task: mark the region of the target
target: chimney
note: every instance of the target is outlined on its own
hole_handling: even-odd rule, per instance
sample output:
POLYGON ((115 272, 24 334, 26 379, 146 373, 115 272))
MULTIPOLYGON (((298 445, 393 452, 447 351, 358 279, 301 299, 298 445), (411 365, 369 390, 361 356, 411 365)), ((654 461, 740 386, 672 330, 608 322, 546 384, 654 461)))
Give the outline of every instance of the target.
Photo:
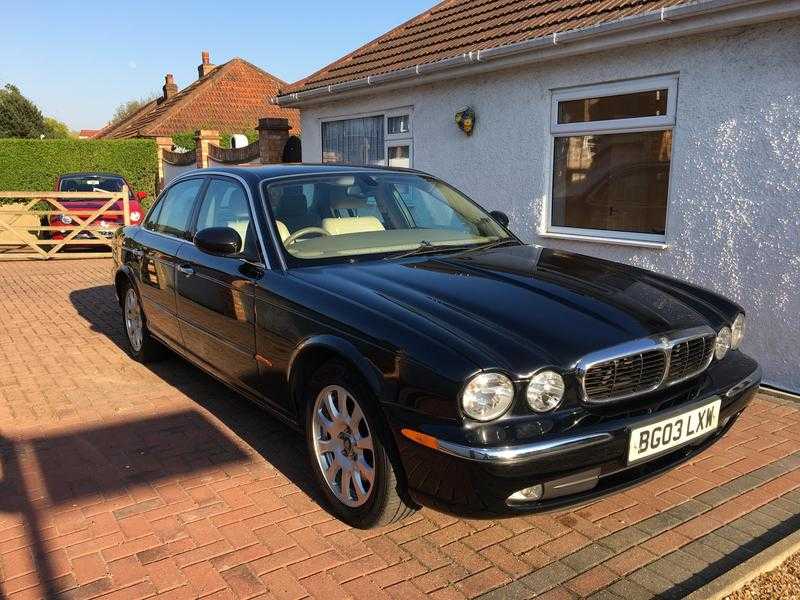
POLYGON ((208 51, 202 51, 201 55, 202 63, 198 67, 198 74, 199 78, 203 78, 214 70, 215 66, 210 63, 210 57, 208 51))
POLYGON ((163 92, 162 100, 166 100, 172 97, 177 94, 178 90, 178 86, 174 83, 173 74, 167 73, 165 76, 165 83, 162 88, 163 92))

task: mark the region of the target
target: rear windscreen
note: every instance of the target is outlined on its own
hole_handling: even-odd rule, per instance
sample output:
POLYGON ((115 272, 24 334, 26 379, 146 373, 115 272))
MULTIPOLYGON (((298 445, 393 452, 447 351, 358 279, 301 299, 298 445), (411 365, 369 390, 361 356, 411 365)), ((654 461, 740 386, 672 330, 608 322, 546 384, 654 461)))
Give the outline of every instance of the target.
POLYGON ((124 181, 121 177, 116 177, 88 175, 75 176, 65 177, 60 180, 60 187, 59 191, 70 192, 91 192, 95 191, 104 192, 121 192, 124 185, 124 181))

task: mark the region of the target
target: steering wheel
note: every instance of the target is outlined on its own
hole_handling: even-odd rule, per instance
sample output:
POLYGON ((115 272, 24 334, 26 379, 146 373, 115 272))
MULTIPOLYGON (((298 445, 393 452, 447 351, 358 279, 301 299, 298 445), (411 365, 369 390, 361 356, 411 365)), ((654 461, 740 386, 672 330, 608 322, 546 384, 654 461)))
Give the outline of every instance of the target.
POLYGON ((320 227, 311 226, 303 228, 295 232, 288 237, 284 241, 284 245, 288 246, 295 243, 300 238, 313 233, 320 234, 324 236, 330 236, 331 234, 326 230, 320 227))

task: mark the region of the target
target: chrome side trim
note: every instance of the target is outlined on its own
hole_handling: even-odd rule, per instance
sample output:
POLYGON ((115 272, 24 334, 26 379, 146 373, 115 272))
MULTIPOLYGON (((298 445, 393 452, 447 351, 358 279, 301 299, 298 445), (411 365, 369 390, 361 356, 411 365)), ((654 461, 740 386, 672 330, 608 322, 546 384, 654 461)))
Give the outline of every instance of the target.
POLYGON ((515 446, 494 447, 484 448, 470 446, 439 440, 438 450, 457 457, 475 461, 502 464, 511 464, 549 456, 567 451, 582 449, 610 441, 614 438, 610 433, 602 432, 576 436, 570 436, 515 446))
POLYGON ((582 399, 586 402, 594 404, 600 404, 622 400, 648 393, 667 386, 675 384, 695 376, 705 370, 713 358, 713 352, 700 369, 677 380, 665 383, 670 368, 671 352, 675 345, 698 337, 711 336, 716 336, 716 332, 709 326, 700 326, 637 339, 590 353, 579 360, 575 366, 576 374, 581 385, 582 399), (591 400, 588 396, 585 385, 585 376, 590 368, 602 363, 649 351, 662 351, 665 356, 665 362, 664 371, 660 380, 657 384, 647 388, 598 400, 591 400))
POLYGON ((751 387, 758 385, 762 378, 762 370, 760 365, 754 372, 731 387, 724 395, 726 398, 730 398, 738 394, 751 387))

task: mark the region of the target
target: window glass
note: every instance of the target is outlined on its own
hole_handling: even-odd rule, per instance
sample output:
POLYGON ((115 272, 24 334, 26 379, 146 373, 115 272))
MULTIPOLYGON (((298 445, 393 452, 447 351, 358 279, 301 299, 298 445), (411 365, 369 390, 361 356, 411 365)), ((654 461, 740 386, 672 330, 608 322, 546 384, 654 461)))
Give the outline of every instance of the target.
POLYGON ((258 255, 256 237, 248 202, 244 189, 236 182, 225 179, 212 179, 207 188, 199 210, 196 230, 200 230, 211 227, 229 227, 235 229, 240 235, 243 245, 242 255, 248 258, 255 259, 258 255))
POLYGON ((595 97, 562 101, 558 102, 558 123, 563 124, 658 116, 667 115, 667 89, 660 89, 647 91, 600 97, 595 97))
POLYGON ((146 225, 146 228, 162 233, 179 237, 184 237, 188 228, 189 221, 194 205, 195 200, 204 180, 199 178, 180 182, 171 187, 161 199, 146 225))
POLYGON ((406 251, 420 246, 467 247, 509 237, 507 232, 479 207, 454 189, 436 179, 411 173, 397 173, 388 171, 319 176, 267 184, 266 193, 275 225, 290 259, 346 258, 353 256, 406 251), (314 203, 308 204, 309 187, 313 188, 314 203))
POLYGON ((361 165, 383 165, 385 161, 384 150, 384 115, 379 116, 340 120, 322 123, 322 140, 323 162, 328 163, 343 163, 361 165))
POLYGON ((551 222, 553 226, 664 235, 672 139, 672 130, 640 132, 580 135, 555 138, 554 147, 552 209, 551 222))
POLYGON ((388 147, 388 166, 393 167, 409 168, 411 166, 410 153, 410 145, 394 145, 388 147))
POLYGON ((87 174, 89 175, 79 175, 64 177, 60 178, 59 190, 67 192, 121 192, 125 183, 121 177, 114 176, 96 175, 87 174))
POLYGON ((387 133, 392 135, 408 133, 410 129, 409 125, 410 125, 409 115, 402 115, 398 116, 392 116, 387 118, 387 133))

